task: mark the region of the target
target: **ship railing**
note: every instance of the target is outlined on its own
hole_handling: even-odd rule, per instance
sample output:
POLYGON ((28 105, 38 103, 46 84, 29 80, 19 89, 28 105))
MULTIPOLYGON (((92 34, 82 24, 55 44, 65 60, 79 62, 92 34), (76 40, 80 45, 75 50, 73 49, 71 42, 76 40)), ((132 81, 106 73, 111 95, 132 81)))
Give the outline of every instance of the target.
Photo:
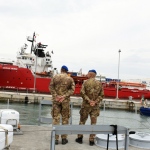
POLYGON ((122 126, 117 126, 116 124, 117 128, 118 129, 115 129, 114 125, 53 125, 53 127, 51 133, 51 139, 50 150, 55 150, 55 135, 70 134, 114 134, 114 131, 117 131, 116 138, 117 141, 117 134, 124 134, 125 136, 125 144, 124 149, 127 150, 128 150, 129 144, 129 129, 122 126))
MULTIPOLYGON (((40 100, 39 108, 39 112, 38 125, 40 126, 41 123, 50 124, 52 124, 52 117, 42 116, 42 106, 45 105, 51 105, 52 107, 53 103, 53 102, 49 100, 40 100)), ((69 124, 72 124, 72 116, 73 106, 73 102, 70 102, 70 115, 69 124)), ((61 117, 60 122, 62 122, 62 118, 61 117)))
POLYGON ((41 100, 39 106, 39 113, 38 124, 40 127, 41 123, 50 124, 52 124, 52 117, 50 117, 42 116, 42 106, 45 105, 51 105, 52 107, 52 101, 48 100, 41 100))

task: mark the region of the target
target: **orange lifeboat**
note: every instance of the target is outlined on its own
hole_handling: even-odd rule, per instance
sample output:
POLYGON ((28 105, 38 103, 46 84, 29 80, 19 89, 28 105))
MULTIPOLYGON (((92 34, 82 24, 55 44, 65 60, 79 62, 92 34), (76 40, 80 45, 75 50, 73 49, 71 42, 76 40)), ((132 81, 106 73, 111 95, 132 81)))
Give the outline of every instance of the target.
POLYGON ((43 76, 49 76, 47 72, 39 72, 41 73, 36 72, 36 75, 43 76))
MULTIPOLYGON (((141 83, 137 83, 129 82, 119 82, 119 85, 122 86, 126 86, 137 87, 146 88, 146 85, 141 83)), ((112 84, 117 85, 118 82, 114 81, 110 81, 112 82, 109 82, 109 84, 112 84)))

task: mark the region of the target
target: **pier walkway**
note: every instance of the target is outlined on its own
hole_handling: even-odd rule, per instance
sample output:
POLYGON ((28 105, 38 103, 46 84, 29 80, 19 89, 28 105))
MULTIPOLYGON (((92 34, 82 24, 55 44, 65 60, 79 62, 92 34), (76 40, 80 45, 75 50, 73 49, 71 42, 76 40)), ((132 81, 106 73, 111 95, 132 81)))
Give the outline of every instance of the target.
MULTIPOLYGON (((50 143, 52 127, 51 125, 34 126, 26 125, 22 125, 21 128, 22 133, 23 131, 23 135, 14 135, 13 138, 14 138, 12 143, 10 146, 10 150, 50 150, 50 143)), ((102 148, 98 146, 94 145, 95 146, 89 146, 89 142, 88 140, 89 136, 88 135, 84 135, 83 144, 79 144, 75 142, 75 140, 77 137, 77 135, 68 135, 68 141, 69 141, 66 145, 62 145, 60 140, 58 145, 55 146, 55 150, 106 150, 106 148, 102 148)), ((129 150, 143 150, 142 148, 138 148, 131 146, 129 146, 129 150)), ((120 150, 124 150, 124 148, 122 149, 118 149, 120 150)))

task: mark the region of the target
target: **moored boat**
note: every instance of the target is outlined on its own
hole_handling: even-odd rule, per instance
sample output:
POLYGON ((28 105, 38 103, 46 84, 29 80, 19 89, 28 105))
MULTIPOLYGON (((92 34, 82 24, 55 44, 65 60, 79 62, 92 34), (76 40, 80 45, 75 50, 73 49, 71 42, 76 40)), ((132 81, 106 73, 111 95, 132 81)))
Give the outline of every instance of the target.
MULTIPOLYGON (((51 57, 51 53, 43 51, 45 50, 45 48, 49 45, 45 45, 41 43, 36 43, 35 40, 36 37, 34 32, 33 37, 27 37, 27 41, 31 42, 31 51, 30 53, 26 53, 27 45, 26 43, 17 54, 17 61, 15 62, 7 63, 7 61, 0 61, 0 76, 1 74, 0 83, 0 89, 9 90, 26 91, 31 92, 46 93, 50 94, 49 87, 49 86, 52 76, 58 71, 54 68, 53 67, 51 57)), ((119 84, 118 94, 118 98, 121 99, 129 99, 130 96, 134 99, 140 99, 143 97, 149 99, 150 99, 150 90, 146 89, 145 84, 137 83, 126 82, 116 81, 111 81, 103 80, 99 79, 102 84, 104 89, 104 93, 106 98, 116 98, 117 90, 117 84, 119 84)), ((74 95, 78 95, 80 94, 80 90, 83 83, 87 78, 85 75, 78 75, 77 73, 73 73, 69 72, 70 76, 74 79, 76 85, 74 95)))
POLYGON ((132 97, 132 99, 141 99, 143 97, 147 99, 149 99, 150 97, 150 90, 146 89, 146 85, 141 83, 125 82, 109 81, 111 82, 106 82, 103 84, 104 88, 105 96, 108 97, 112 98, 116 97, 117 91, 117 83, 118 85, 118 97, 124 99, 129 99, 129 97, 132 97))
POLYGON ((140 107, 140 113, 141 115, 150 116, 150 107, 140 107))

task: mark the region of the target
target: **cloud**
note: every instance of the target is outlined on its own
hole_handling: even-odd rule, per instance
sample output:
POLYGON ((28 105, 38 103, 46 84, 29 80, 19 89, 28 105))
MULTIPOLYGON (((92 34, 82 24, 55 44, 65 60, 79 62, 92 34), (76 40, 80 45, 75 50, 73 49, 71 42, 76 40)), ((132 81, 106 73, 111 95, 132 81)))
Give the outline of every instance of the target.
POLYGON ((117 78, 118 74, 118 50, 121 49, 120 66, 120 78, 141 77, 148 77, 150 73, 147 68, 149 67, 150 46, 149 42, 150 36, 150 12, 149 7, 150 1, 134 0, 130 1, 116 0, 112 1, 108 0, 97 0, 93 1, 87 0, 79 0, 75 1, 65 0, 64 1, 58 0, 35 0, 29 1, 21 0, 2 0, 0 7, 1 13, 0 32, 1 36, 0 37, 1 43, 0 48, 4 51, 1 51, 1 56, 11 56, 15 57, 16 53, 25 42, 26 44, 26 36, 32 35, 34 31, 39 34, 36 39, 44 44, 48 44, 47 50, 54 50, 53 61, 55 67, 60 68, 62 64, 66 64, 72 70, 77 71, 81 69, 85 72, 92 68, 96 69, 97 72, 110 77, 117 78))

